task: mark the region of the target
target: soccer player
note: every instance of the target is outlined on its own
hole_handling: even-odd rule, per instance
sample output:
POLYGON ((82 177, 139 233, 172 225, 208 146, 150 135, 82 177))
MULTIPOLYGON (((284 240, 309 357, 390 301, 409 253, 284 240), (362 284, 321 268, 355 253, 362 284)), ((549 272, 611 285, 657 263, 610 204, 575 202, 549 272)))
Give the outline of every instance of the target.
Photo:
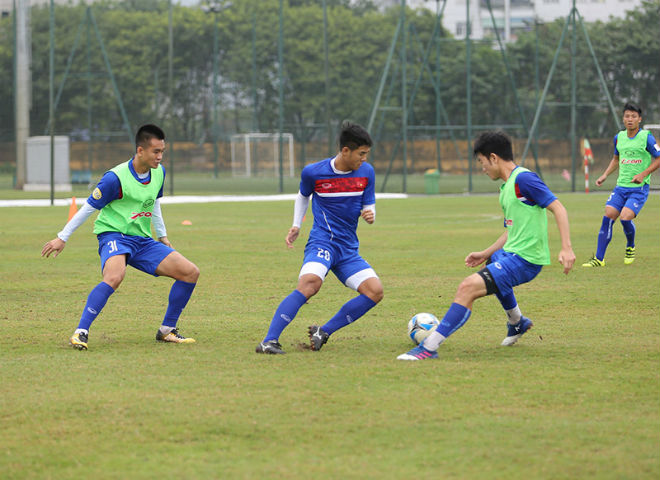
MULTIPOLYGON (((54 258, 63 250, 69 237, 95 210, 101 210, 94 224, 94 232, 98 237, 102 274, 102 281, 91 290, 77 328, 70 340, 72 347, 87 351, 89 330, 92 323, 124 279, 127 264, 137 269, 155 276, 166 276, 175 279, 169 294, 169 302, 162 324, 155 337, 158 341, 178 343, 194 343, 194 339, 181 336, 177 328, 177 322, 193 291, 199 276, 199 268, 171 247, 161 213, 160 199, 163 194, 165 171, 161 163, 165 147, 165 134, 159 127, 154 125, 141 126, 136 135, 136 153, 131 159, 118 165, 105 173, 87 201, 54 239, 44 245, 41 254, 47 257, 52 253, 54 258), (152 239, 151 228, 152 221, 159 241, 152 239)), ((149 295, 136 297, 139 302, 144 301, 149 295)))
POLYGON ((492 245, 480 252, 471 252, 465 259, 465 265, 473 268, 487 262, 481 270, 466 277, 459 286, 453 302, 441 322, 419 346, 396 358, 400 360, 422 360, 436 358, 439 345, 466 322, 470 316, 473 302, 477 299, 492 294, 496 295, 507 315, 507 335, 502 342, 503 347, 512 345, 534 325, 529 318, 523 316, 514 294, 513 287, 530 281, 538 275, 544 265, 550 264, 550 258, 546 209, 553 213, 558 227, 561 241, 560 261, 567 275, 576 260, 570 242, 568 215, 563 205, 536 174, 514 163, 510 138, 501 132, 483 132, 475 141, 473 150, 485 173, 493 180, 503 180, 499 198, 503 210, 505 231, 492 245))
POLYGON ((298 237, 302 221, 311 197, 314 221, 304 253, 304 257, 296 289, 281 302, 275 312, 264 340, 257 345, 255 352, 265 354, 284 354, 279 338, 282 332, 293 319, 303 304, 319 291, 329 270, 346 286, 358 292, 358 296, 345 303, 335 315, 322 326, 313 325, 308 328, 311 349, 317 351, 326 343, 330 335, 360 318, 383 298, 383 287, 375 272, 359 253, 359 243, 356 230, 361 216, 369 225, 375 222, 375 177, 373 167, 365 161, 373 143, 367 131, 359 125, 346 122, 342 126, 339 138, 339 153, 335 156, 307 166, 302 170, 299 192, 295 201, 293 223, 284 240, 290 249, 298 237))
POLYGON ((623 121, 625 128, 614 136, 614 155, 605 171, 595 182, 600 187, 610 174, 619 169, 617 184, 606 202, 605 212, 597 239, 597 249, 595 255, 581 266, 586 267, 598 267, 605 266, 604 256, 612 237, 612 226, 619 217, 627 240, 627 244, 623 263, 629 265, 635 261, 635 237, 636 229, 633 221, 642 209, 648 197, 651 173, 660 167, 660 147, 650 132, 640 128, 642 111, 640 107, 633 103, 625 103, 623 110, 623 121))

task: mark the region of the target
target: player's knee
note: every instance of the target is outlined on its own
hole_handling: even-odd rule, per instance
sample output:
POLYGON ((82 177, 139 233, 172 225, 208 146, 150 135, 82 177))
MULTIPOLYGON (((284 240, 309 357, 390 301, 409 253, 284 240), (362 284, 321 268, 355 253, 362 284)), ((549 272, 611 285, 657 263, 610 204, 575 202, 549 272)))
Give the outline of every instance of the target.
POLYGON ((381 284, 378 284, 380 285, 374 287, 366 294, 373 302, 378 303, 384 298, 384 292, 383 288, 381 284))
POLYGON ((456 293, 455 301, 464 302, 470 302, 479 297, 478 292, 479 286, 472 275, 463 280, 459 286, 456 293))
POLYGON ((322 285, 323 281, 322 279, 313 275, 305 276, 300 278, 296 289, 299 291, 308 299, 315 295, 320 289, 322 285))
POLYGON ((189 261, 184 275, 186 278, 185 282, 186 281, 190 283, 196 283, 198 280, 200 274, 200 270, 194 263, 190 262, 189 261))
POLYGON ((124 273, 109 273, 103 275, 103 281, 115 290, 117 290, 124 278, 124 273))

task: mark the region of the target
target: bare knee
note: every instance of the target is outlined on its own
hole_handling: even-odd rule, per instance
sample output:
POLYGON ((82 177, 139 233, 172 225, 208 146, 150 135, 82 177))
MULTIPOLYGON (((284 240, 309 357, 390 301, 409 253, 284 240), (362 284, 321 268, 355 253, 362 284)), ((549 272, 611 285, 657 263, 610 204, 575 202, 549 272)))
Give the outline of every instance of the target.
POLYGON ((364 281, 358 288, 358 293, 365 295, 377 304, 382 300, 384 296, 384 292, 382 284, 378 278, 371 278, 364 281))
POLYGON ((181 280, 191 283, 197 283, 200 273, 199 269, 193 262, 187 262, 190 263, 186 267, 183 273, 184 278, 181 280))
POLYGON ((313 274, 306 274, 300 277, 296 289, 299 291, 308 299, 315 295, 320 289, 324 280, 313 274))
POLYGON ((123 280, 125 276, 125 271, 123 272, 118 272, 108 273, 103 275, 103 281, 115 290, 117 290, 123 280))

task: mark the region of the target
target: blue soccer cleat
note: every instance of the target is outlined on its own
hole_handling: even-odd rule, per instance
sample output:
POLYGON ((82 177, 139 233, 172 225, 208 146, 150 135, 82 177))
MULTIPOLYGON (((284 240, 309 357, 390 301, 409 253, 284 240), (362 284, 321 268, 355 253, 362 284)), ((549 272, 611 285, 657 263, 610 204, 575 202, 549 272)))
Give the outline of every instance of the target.
POLYGON ((517 325, 512 325, 507 322, 507 337, 502 341, 501 346, 510 346, 516 343, 521 336, 530 329, 533 327, 533 323, 530 319, 523 316, 517 325))
POLYGON ((423 344, 421 344, 404 354, 399 355, 396 359, 401 360, 414 361, 438 358, 437 351, 428 350, 424 348, 423 344))

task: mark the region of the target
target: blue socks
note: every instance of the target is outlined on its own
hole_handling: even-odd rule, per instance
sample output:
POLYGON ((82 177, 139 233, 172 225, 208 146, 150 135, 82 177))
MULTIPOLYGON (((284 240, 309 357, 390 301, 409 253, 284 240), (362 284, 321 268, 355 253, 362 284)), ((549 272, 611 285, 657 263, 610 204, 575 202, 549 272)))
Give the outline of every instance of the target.
POLYGON ((340 309, 321 329, 329 335, 355 321, 376 305, 376 303, 368 297, 362 294, 352 299, 343 305, 340 309))
POLYGON ((87 302, 84 309, 79 322, 78 329, 83 329, 88 331, 92 323, 99 314, 107 302, 109 296, 113 294, 114 290, 111 286, 104 282, 101 282, 93 289, 88 296, 87 302))
MULTIPOLYGON (((279 305, 273 317, 268 331, 264 341, 277 340, 282 332, 295 317, 302 306, 306 303, 307 299, 300 291, 294 290, 279 305)), ((320 328, 326 333, 331 334, 341 328, 346 326, 359 318, 376 305, 376 303, 366 296, 362 294, 345 303, 335 315, 324 325, 320 328)))
POLYGON ((463 325, 469 318, 471 314, 471 310, 457 303, 452 303, 436 330, 440 334, 444 337, 448 337, 463 325))
POLYGON ((632 220, 624 221, 626 220, 621 220, 622 227, 627 239, 627 247, 635 247, 635 237, 636 229, 634 224, 632 220))
POLYGON ((273 317, 268 331, 264 341, 277 340, 282 332, 297 314, 302 305, 306 303, 307 299, 300 291, 295 290, 283 300, 278 307, 273 317))
POLYGON ((612 226, 614 221, 610 219, 606 216, 603 216, 602 224, 598 236, 596 258, 602 261, 604 258, 607 247, 612 237, 612 226))
POLYGON ((178 280, 174 282, 171 288, 169 296, 169 302, 162 324, 164 326, 175 328, 180 315, 190 298, 197 283, 191 283, 178 280))

